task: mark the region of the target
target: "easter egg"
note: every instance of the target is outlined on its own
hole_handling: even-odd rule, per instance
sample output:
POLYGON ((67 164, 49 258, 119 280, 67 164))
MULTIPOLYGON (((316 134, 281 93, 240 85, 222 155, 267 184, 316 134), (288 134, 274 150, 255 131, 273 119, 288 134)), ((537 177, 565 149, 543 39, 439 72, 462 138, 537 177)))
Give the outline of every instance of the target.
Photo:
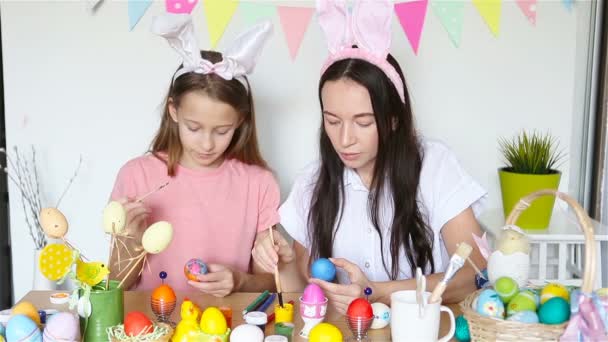
POLYGON ((506 304, 519 292, 519 288, 517 283, 513 279, 509 277, 501 277, 496 280, 494 285, 494 289, 504 303, 506 304))
POLYGON ((163 251, 167 248, 171 241, 173 237, 173 229, 171 224, 165 221, 160 221, 153 224, 147 228, 142 237, 142 245, 145 250, 149 253, 153 254, 157 254, 163 251))
POLYGON ((479 289, 483 288, 489 285, 490 285, 488 278, 489 280, 487 269, 485 269, 481 271, 483 276, 482 278, 478 273, 476 273, 475 278, 475 280, 476 288, 479 289))
POLYGON ((529 323, 531 324, 540 322, 537 313, 534 311, 519 311, 512 315, 507 318, 508 321, 512 321, 524 323, 529 323))
POLYGON ((377 302, 372 304, 371 303, 374 317, 374 319, 370 328, 373 329, 381 329, 387 326, 390 322, 390 308, 386 304, 377 302))
POLYGON ((374 316, 372 307, 370 303, 366 300, 362 298, 357 298, 350 303, 347 310, 347 316, 355 318, 371 318, 374 316))
POLYGON ((485 316, 498 318, 502 319, 504 316, 504 305, 502 301, 498 295, 494 290, 490 289, 486 289, 481 292, 477 299, 476 311, 481 314, 485 316))
POLYGON ((7 323, 6 328, 6 341, 19 341, 26 340, 26 337, 28 342, 42 342, 42 335, 36 323, 26 315, 18 314, 11 317, 7 323))
POLYGON ((215 307, 208 307, 203 313, 201 317, 200 326, 202 331, 207 334, 214 335, 222 335, 226 333, 227 329, 227 323, 225 317, 219 309, 215 307))
POLYGON ((314 278, 320 279, 325 281, 330 282, 334 280, 336 275, 336 268, 334 264, 328 259, 324 258, 318 258, 311 266, 311 276, 314 278))
POLYGON ((137 311, 133 311, 128 313, 125 317, 124 322, 124 329, 125 333, 129 336, 133 336, 144 335, 149 333, 153 331, 153 324, 147 316, 141 312, 137 311))
POLYGON ((151 297, 154 300, 167 303, 175 302, 176 300, 176 296, 174 291, 170 286, 166 284, 163 284, 159 286, 152 292, 151 297))
POLYGON ((307 285, 304 291, 302 296, 302 300, 304 303, 315 304, 321 303, 325 302, 326 298, 323 292, 323 290, 316 284, 312 283, 308 285, 307 285))
POLYGON ((196 258, 192 258, 186 263, 184 267, 184 273, 187 278, 192 281, 198 281, 197 275, 203 275, 208 273, 208 268, 206 264, 201 260, 196 258))
POLYGON ((529 292, 532 296, 533 297, 537 308, 540 306, 540 290, 535 288, 530 287, 520 288, 520 292, 529 292))
POLYGON ((559 297, 555 297, 548 300, 543 304, 541 306, 538 312, 539 319, 541 323, 546 324, 560 324, 565 322, 569 320, 570 316, 570 307, 568 303, 564 298, 559 297))
POLYGON ((458 341, 463 342, 467 342, 471 340, 469 328, 468 323, 464 316, 460 315, 456 318, 455 323, 455 332, 454 336, 458 341))
POLYGON ((76 315, 68 312, 59 312, 50 316, 46 324, 43 334, 44 341, 75 341, 79 340, 79 320, 76 315))
POLYGON ((55 239, 60 239, 64 237, 67 233, 68 229, 68 223, 66 217, 56 208, 45 208, 41 210, 39 217, 40 224, 43 230, 48 237, 55 239))
POLYGON ((264 338, 264 332, 260 328, 255 325, 247 324, 243 324, 238 326, 231 332, 230 337, 230 342, 263 342, 264 338))
POLYGON ((50 243, 45 246, 40 253, 38 263, 41 274, 49 280, 56 281, 65 277, 69 272, 74 260, 74 253, 70 248, 65 245, 56 243, 50 243))
POLYGON ((569 302, 569 293, 567 289, 563 285, 556 283, 547 284, 543 289, 542 288, 540 301, 542 305, 543 304, 552 298, 556 297, 560 297, 569 302))
POLYGON ((340 330, 335 326, 329 323, 320 323, 311 329, 309 335, 309 342, 343 342, 343 336, 340 330))
POLYGON ((5 338, 1 335, 0 336, 0 342, 5 342, 5 338))
POLYGON ((126 225, 126 211, 123 205, 116 201, 111 201, 105 206, 103 213, 103 227, 105 232, 109 234, 119 234, 123 233, 126 225))
POLYGON ((537 307, 534 295, 531 291, 522 291, 515 296, 509 303, 507 306, 507 315, 510 316, 522 311, 536 311, 537 307))
POLYGON ((494 284, 499 277, 507 276, 513 279, 517 282, 519 287, 524 287, 528 281, 530 265, 530 258, 529 254, 518 252, 511 254, 505 254, 499 250, 495 250, 489 257, 487 263, 488 276, 491 283, 494 284))
POLYGON ((11 315, 24 315, 28 317, 32 320, 38 325, 41 325, 40 316, 38 310, 32 303, 26 301, 22 301, 13 307, 11 311, 11 315))

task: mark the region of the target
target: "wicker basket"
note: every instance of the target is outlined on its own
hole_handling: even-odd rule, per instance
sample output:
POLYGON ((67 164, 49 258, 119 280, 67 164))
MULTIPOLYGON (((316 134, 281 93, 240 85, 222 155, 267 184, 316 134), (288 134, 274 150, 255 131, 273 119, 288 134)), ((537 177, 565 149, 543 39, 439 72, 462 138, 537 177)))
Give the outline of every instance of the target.
MULTIPOLYGON (((484 316, 476 312, 472 305, 482 289, 468 296, 460 305, 463 313, 468 323, 472 341, 558 341, 567 326, 567 322, 559 325, 533 324, 508 321, 484 316)), ((583 281, 580 291, 590 293, 593 289, 596 266, 596 254, 593 227, 588 216, 580 205, 572 198, 566 194, 548 189, 534 192, 520 199, 506 220, 507 225, 515 224, 520 214, 536 199, 543 196, 554 196, 567 202, 573 209, 582 228, 585 239, 585 257, 583 281)))

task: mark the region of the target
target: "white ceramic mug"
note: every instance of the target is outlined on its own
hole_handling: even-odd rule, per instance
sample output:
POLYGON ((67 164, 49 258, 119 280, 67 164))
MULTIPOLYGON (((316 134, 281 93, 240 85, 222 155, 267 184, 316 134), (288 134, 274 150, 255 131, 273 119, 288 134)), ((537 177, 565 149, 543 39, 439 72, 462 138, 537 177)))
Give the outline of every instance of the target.
POLYGON ((448 307, 440 305, 440 303, 428 304, 428 300, 431 294, 430 292, 424 292, 423 296, 426 303, 422 318, 420 315, 419 308, 416 299, 416 291, 412 290, 406 291, 398 291, 391 294, 391 336, 393 341, 406 341, 433 342, 437 341, 442 342, 448 341, 454 336, 455 330, 455 321, 453 313, 448 307), (438 336, 440 323, 440 311, 448 312, 450 319, 450 329, 447 335, 438 340, 438 336))

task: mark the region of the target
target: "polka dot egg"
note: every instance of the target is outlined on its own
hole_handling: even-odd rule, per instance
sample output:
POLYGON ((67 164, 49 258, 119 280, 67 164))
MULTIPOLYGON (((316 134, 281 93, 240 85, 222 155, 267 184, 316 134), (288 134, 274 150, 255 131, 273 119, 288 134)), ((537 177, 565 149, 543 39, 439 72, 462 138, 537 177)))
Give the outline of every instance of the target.
POLYGON ((498 318, 502 319, 504 316, 504 312, 505 310, 503 302, 495 291, 491 289, 487 289, 482 291, 477 300, 476 310, 479 314, 490 317, 498 318))
POLYGON ((61 244, 48 244, 41 252, 39 258, 39 267, 42 274, 49 280, 56 281, 64 277, 68 273, 73 262, 73 251, 65 245, 61 244))

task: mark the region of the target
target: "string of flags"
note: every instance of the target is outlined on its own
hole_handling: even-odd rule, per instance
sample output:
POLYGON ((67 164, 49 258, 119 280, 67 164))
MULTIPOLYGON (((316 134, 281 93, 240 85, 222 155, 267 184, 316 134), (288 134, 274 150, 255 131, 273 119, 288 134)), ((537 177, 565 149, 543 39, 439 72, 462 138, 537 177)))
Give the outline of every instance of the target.
MULTIPOLYGON (((314 13, 314 1, 307 1, 305 6, 284 6, 271 1, 219 0, 164 0, 166 11, 172 13, 193 13, 200 1, 206 18, 209 37, 212 48, 216 47, 237 10, 242 14, 245 22, 249 25, 274 16, 278 16, 291 58, 295 59, 301 44, 314 13)), ((471 2, 486 24, 491 34, 498 38, 501 29, 500 22, 503 0, 419 0, 399 1, 394 3, 394 10, 400 24, 413 51, 417 55, 429 7, 441 23, 454 47, 460 47, 465 7, 467 3, 471 2)), ((128 0, 129 29, 133 30, 139 21, 150 7, 152 0, 128 0)), ((514 1, 531 26, 536 26, 537 0, 516 0, 514 1)), ((570 11, 574 6, 574 0, 561 0, 564 7, 570 11)), ((99 0, 84 0, 99 6, 99 0)))

